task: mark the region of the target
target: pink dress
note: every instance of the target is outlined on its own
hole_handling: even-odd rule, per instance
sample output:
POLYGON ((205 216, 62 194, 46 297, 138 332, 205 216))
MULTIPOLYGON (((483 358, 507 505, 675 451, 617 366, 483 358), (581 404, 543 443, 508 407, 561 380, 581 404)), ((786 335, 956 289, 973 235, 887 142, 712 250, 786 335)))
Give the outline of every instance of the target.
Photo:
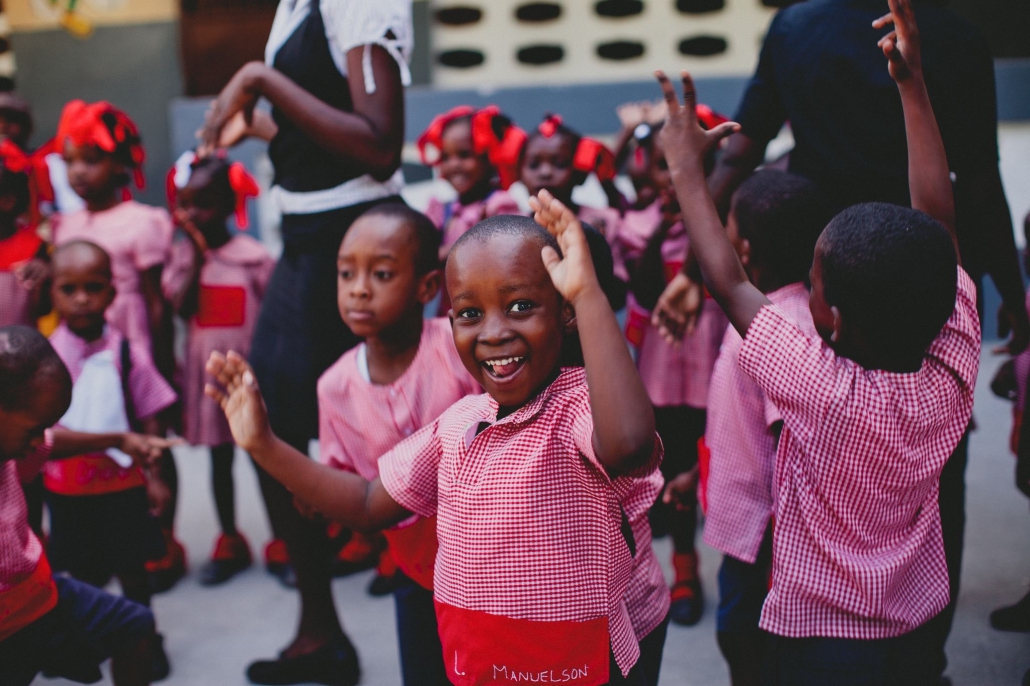
POLYGON ((97 244, 107 252, 111 259, 114 285, 117 291, 113 304, 107 311, 107 320, 127 337, 134 346, 149 353, 152 349, 146 304, 142 289, 142 274, 151 268, 163 265, 168 258, 173 229, 171 218, 166 210, 129 200, 102 212, 91 212, 85 209, 59 217, 54 229, 54 243, 59 246, 74 240, 85 240, 97 244))
MULTIPOLYGON (((685 336, 679 347, 670 346, 650 323, 650 313, 638 305, 631 293, 629 297, 626 331, 627 339, 639 349, 638 368, 653 404, 659 407, 689 406, 700 409, 706 408, 710 378, 727 323, 725 315, 712 298, 706 298, 696 328, 692 334, 685 336)), ((661 223, 661 211, 657 202, 643 210, 627 212, 614 234, 609 237, 613 247, 616 275, 628 280, 627 263, 640 259, 650 238, 661 223)), ((684 225, 679 223, 670 229, 661 250, 667 281, 680 270, 689 245, 684 225)))
POLYGON ((430 202, 425 213, 435 225, 443 231, 442 250, 447 251, 459 237, 485 218, 506 214, 520 214, 520 208, 512 196, 507 191, 496 189, 487 198, 465 205, 456 200, 445 204, 434 198, 430 202))
POLYGON ((609 207, 595 207, 581 206, 577 216, 580 221, 588 224, 594 228, 603 235, 607 237, 616 233, 622 220, 622 215, 617 209, 609 207))
POLYGON ((20 229, 6 239, 0 240, 0 327, 17 324, 29 326, 34 326, 31 310, 32 293, 24 287, 16 271, 39 253, 43 243, 34 228, 26 227, 20 229))
MULTIPOLYGON (((224 352, 231 350, 247 356, 260 307, 261 301, 276 262, 260 242, 246 235, 236 235, 222 247, 208 251, 201 269, 198 312, 190 319, 182 380, 184 438, 192 445, 214 446, 234 442, 222 409, 204 394, 205 375, 204 366, 212 351, 224 352)), ((166 298, 181 288, 188 277, 193 257, 193 249, 189 241, 177 241, 172 247, 172 257, 161 279, 166 298)))

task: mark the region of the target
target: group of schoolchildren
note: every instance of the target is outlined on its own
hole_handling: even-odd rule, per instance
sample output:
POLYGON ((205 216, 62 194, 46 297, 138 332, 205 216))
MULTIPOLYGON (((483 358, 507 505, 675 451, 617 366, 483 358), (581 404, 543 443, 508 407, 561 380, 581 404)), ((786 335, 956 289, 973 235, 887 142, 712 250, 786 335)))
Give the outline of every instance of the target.
POLYGON ((84 209, 51 218, 51 244, 40 240, 27 206, 48 193, 33 178, 36 160, 18 170, 7 155, 0 173, 0 283, 5 290, 0 357, 0 669, 25 685, 39 672, 87 680, 108 656, 117 686, 151 683, 169 672, 148 601, 176 543, 161 521, 176 488, 166 432, 212 449, 213 481, 222 532, 204 578, 218 584, 250 563, 250 551, 234 525, 231 466, 236 445, 295 495, 297 507, 342 526, 369 550, 381 531, 399 582, 393 583, 403 683, 467 685, 518 682, 657 685, 668 622, 696 624, 703 608, 694 547, 698 496, 706 514, 705 541, 725 554, 719 574, 718 641, 735 684, 936 684, 935 637, 925 628, 950 600, 937 500, 939 474, 969 423, 981 349, 975 290, 956 251, 951 184, 944 150, 921 74, 916 27, 908 1, 892 0, 881 46, 901 94, 907 130, 912 208, 867 203, 833 214, 812 182, 780 171, 758 171, 736 192, 727 218, 720 218, 704 181, 714 153, 736 126, 699 104, 689 75, 683 77, 684 105, 663 74, 661 116, 627 116, 616 154, 550 115, 528 134, 494 108, 457 108, 435 119, 418 145, 458 197, 420 213, 400 203, 377 204, 353 223, 338 249, 339 316, 363 341, 328 369, 318 383, 320 455, 315 462, 274 434, 245 353, 273 260, 257 241, 226 228, 257 187, 241 166, 216 155, 183 157, 168 178, 178 242, 169 213, 122 198, 144 157, 138 134, 128 116, 106 103, 68 105, 54 143, 84 209), (667 278, 695 268, 707 285, 698 322, 679 345, 665 341, 649 314, 667 278), (41 469, 50 518, 45 554, 19 486, 41 469), (172 311, 188 322, 185 363, 172 373, 168 319, 172 311), (675 578, 671 593, 651 546, 656 534, 672 534, 675 578), (572 193, 594 173, 610 206, 579 207, 572 193), (48 307, 61 319, 47 341, 27 326, 48 307), (638 199, 629 203, 613 183, 618 169, 628 170, 638 199), (506 190, 517 180, 531 193, 529 217, 506 190), (114 575, 120 578, 124 599, 98 590, 114 575))

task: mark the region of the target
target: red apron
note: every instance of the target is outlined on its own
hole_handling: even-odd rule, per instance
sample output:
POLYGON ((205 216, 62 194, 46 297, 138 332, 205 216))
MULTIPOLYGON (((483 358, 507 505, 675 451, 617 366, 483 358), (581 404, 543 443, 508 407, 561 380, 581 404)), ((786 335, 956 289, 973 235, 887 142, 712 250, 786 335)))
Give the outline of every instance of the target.
POLYGON ((435 601, 438 624, 448 679, 457 686, 481 686, 524 682, 568 684, 572 686, 600 686, 609 682, 610 639, 607 616, 585 621, 537 621, 509 618, 480 611, 466 610, 435 601))
POLYGON ((244 325, 246 310, 246 290, 241 286, 212 286, 200 284, 198 296, 198 308, 196 316, 196 325, 203 328, 210 327, 238 327, 244 325))
POLYGON ((48 461, 44 468, 44 487, 54 494, 75 496, 96 495, 118 492, 145 485, 145 479, 142 471, 138 465, 123 469, 104 453, 99 453, 48 461))
POLYGON ((52 572, 45 554, 41 554, 35 570, 25 579, 11 588, 0 593, 0 641, 2 641, 40 618, 56 606, 58 599, 57 589, 52 577, 52 572))
POLYGON ((411 525, 382 531, 388 542, 389 552, 399 568, 410 578, 427 590, 433 590, 433 577, 438 544, 436 532, 437 516, 426 518, 420 518, 411 525))

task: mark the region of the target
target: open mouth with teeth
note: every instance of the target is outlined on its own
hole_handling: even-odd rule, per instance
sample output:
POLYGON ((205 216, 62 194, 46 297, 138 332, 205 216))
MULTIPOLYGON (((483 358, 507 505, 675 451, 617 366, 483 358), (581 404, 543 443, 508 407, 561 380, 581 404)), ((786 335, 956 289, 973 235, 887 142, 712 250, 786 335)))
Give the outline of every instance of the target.
POLYGON ((481 364, 490 376, 498 380, 508 378, 512 376, 525 365, 526 356, 513 356, 511 357, 497 358, 483 361, 481 364))

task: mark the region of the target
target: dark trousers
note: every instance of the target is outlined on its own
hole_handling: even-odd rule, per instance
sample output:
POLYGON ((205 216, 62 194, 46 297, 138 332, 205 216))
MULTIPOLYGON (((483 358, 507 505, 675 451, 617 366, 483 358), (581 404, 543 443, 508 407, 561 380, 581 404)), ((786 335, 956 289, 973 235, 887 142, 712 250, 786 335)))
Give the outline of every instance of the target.
POLYGON ((932 621, 907 634, 893 638, 873 640, 855 640, 819 637, 797 638, 769 635, 766 661, 766 686, 936 686, 940 677, 934 663, 937 650, 937 634, 932 621))
POLYGON ((657 686, 659 679, 662 660, 669 622, 668 614, 661 624, 639 641, 640 655, 635 668, 642 672, 644 686, 657 686))
POLYGON ((394 593, 396 619, 402 676, 404 686, 450 686, 443 661, 443 651, 439 635, 433 592, 424 588, 398 571, 403 580, 394 593))

